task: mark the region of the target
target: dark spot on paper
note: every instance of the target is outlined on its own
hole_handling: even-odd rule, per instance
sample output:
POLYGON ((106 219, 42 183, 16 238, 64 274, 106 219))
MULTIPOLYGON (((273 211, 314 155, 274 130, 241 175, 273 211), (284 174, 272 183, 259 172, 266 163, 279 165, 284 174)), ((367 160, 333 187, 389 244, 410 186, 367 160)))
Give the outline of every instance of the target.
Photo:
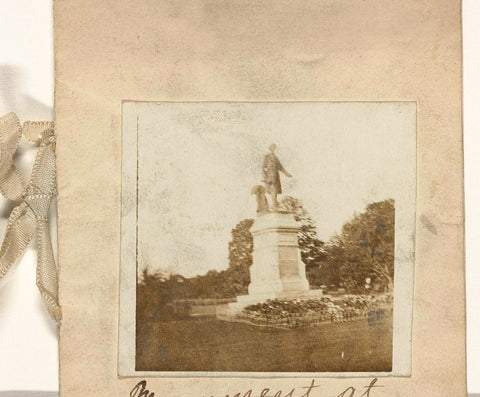
POLYGON ((435 226, 426 215, 421 215, 420 218, 420 220, 423 226, 430 232, 435 235, 437 235, 437 230, 435 226))

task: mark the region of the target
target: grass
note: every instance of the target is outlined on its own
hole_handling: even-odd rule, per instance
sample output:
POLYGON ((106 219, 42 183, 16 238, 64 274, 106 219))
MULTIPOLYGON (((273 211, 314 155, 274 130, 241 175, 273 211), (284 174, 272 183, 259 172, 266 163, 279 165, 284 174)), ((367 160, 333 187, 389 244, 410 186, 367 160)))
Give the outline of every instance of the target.
POLYGON ((221 371, 244 372, 376 372, 391 371, 392 353, 392 316, 389 312, 381 321, 373 323, 365 319, 343 323, 332 323, 314 327, 283 330, 269 327, 260 327, 242 323, 220 321, 214 317, 194 317, 183 320, 145 324, 137 324, 137 344, 136 371, 221 371))

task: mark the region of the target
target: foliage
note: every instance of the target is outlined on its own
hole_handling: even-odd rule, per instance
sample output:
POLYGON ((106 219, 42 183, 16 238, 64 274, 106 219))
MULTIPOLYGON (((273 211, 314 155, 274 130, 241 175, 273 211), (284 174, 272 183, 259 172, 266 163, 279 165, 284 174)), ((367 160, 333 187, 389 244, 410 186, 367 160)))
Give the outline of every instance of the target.
POLYGON ((389 199, 379 202, 368 204, 364 212, 355 215, 349 222, 345 223, 340 234, 333 237, 326 246, 327 260, 326 267, 330 268, 336 275, 334 282, 344 286, 347 291, 358 292, 365 290, 367 278, 371 280, 370 285, 377 285, 387 292, 393 289, 394 263, 394 231, 395 217, 394 200, 389 199))
MULTIPOLYGON (((344 225, 340 234, 334 235, 326 244, 318 238, 315 224, 299 200, 286 196, 282 202, 281 208, 295 214, 295 218, 300 224, 298 239, 302 260, 306 265, 306 273, 311 287, 328 286, 343 287, 350 293, 366 293, 366 278, 371 280, 369 286, 378 286, 386 292, 393 289, 394 262, 394 226, 395 216, 394 201, 391 199, 367 205, 365 211, 359 214, 354 214, 353 218, 344 225)), ((252 263, 253 240, 250 229, 254 221, 249 218, 238 223, 231 232, 232 238, 229 244, 229 267, 222 271, 211 270, 204 275, 187 278, 177 274, 150 273, 145 269, 139 281, 137 293, 137 313, 142 313, 143 318, 178 318, 187 315, 189 309, 188 305, 175 306, 175 302, 180 300, 214 298, 230 298, 246 294, 250 280, 249 269, 252 263)))
POLYGON ((137 286, 136 314, 137 318, 137 324, 141 324, 148 325, 148 323, 158 321, 167 321, 172 319, 185 318, 189 316, 190 311, 190 307, 186 305, 179 306, 174 304, 174 299, 178 293, 179 289, 177 287, 182 284, 183 277, 178 275, 168 276, 162 273, 157 273, 153 274, 149 273, 147 267, 143 271, 141 279, 137 286))
POLYGON ((253 224, 253 219, 244 219, 231 231, 232 239, 229 245, 229 268, 223 271, 211 270, 204 275, 200 275, 190 278, 186 278, 178 274, 150 273, 147 266, 143 272, 137 290, 137 315, 140 314, 142 319, 152 319, 152 321, 167 321, 174 318, 184 318, 190 311, 190 305, 180 301, 186 301, 193 299, 199 299, 212 298, 216 299, 225 298, 232 298, 240 295, 247 294, 248 285, 250 281, 249 268, 252 263, 253 239, 249 230, 253 224))
POLYGON ((238 223, 231 233, 232 235, 232 239, 229 243, 229 267, 226 271, 229 280, 232 284, 233 290, 238 291, 237 295, 248 293, 247 288, 250 282, 250 276, 249 269, 252 264, 253 238, 250 229, 254 223, 253 219, 245 219, 238 223))
POLYGON ((322 297, 314 299, 276 299, 248 306, 243 309, 243 312, 253 319, 272 320, 277 324, 282 323, 286 325, 299 325, 305 323, 314 323, 320 321, 345 320, 356 318, 367 315, 371 312, 381 308, 393 308, 393 296, 389 294, 384 294, 380 295, 346 295, 338 298, 322 297))

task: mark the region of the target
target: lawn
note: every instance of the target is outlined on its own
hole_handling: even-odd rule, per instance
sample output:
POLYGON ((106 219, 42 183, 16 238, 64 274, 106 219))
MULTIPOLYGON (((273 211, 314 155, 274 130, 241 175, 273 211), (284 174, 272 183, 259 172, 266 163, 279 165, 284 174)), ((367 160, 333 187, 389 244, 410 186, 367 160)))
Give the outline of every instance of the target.
POLYGON ((279 329, 219 320, 214 317, 192 317, 187 319, 176 321, 137 324, 137 344, 136 371, 205 371, 264 372, 356 372, 391 371, 392 351, 392 315, 387 313, 381 321, 372 322, 365 319, 348 322, 326 324, 314 327, 290 329, 279 329))

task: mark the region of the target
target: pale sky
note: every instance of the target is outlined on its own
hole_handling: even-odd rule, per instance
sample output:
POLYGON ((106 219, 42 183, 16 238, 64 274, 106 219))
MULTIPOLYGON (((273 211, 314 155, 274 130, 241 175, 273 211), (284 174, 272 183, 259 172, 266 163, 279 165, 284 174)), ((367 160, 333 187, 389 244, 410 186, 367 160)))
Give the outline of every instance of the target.
POLYGON ((255 217, 255 197, 249 194, 252 186, 261 182, 261 164, 271 142, 277 144, 277 155, 285 168, 294 176, 290 179, 281 175, 284 194, 300 199, 316 224, 319 237, 326 241, 356 212, 361 212, 368 203, 391 198, 408 210, 408 217, 414 217, 416 108, 414 103, 387 103, 150 103, 138 104, 139 164, 139 222, 138 227, 140 267, 149 266, 150 270, 162 269, 189 277, 213 269, 222 270, 228 267, 228 244, 231 230, 242 219, 255 217))

